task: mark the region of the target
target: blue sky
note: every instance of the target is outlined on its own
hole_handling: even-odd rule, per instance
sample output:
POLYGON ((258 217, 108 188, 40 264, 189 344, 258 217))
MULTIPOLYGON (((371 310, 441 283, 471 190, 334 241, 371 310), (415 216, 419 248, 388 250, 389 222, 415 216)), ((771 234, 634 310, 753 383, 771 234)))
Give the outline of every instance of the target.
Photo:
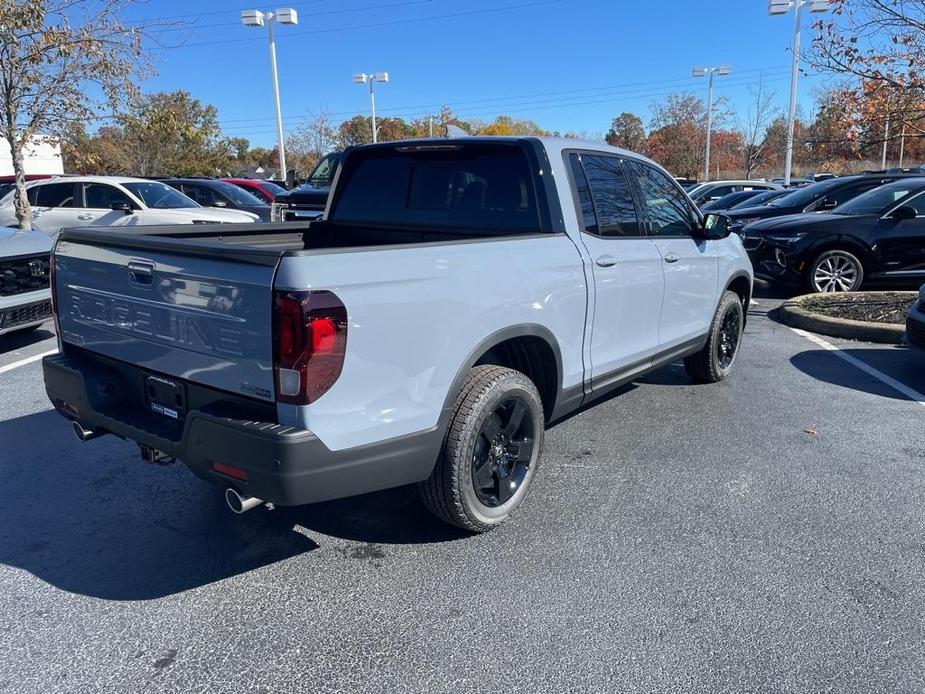
MULTIPOLYGON (((716 93, 747 109, 748 87, 762 73, 766 86, 776 92, 776 104, 785 109, 788 96, 792 15, 769 18, 765 0, 322 0, 289 2, 299 13, 299 26, 278 27, 277 43, 284 126, 289 131, 318 110, 327 110, 335 121, 369 110, 366 88, 351 82, 353 72, 388 70, 393 81, 376 89, 378 113, 410 118, 436 112, 441 104, 449 104, 460 116, 491 120, 500 112, 531 119, 550 130, 604 133, 612 117, 623 111, 637 112, 648 123, 651 103, 673 91, 706 92, 706 79, 690 77, 693 66, 730 64, 734 74, 716 80, 716 93)), ((185 18, 194 29, 181 46, 154 51, 158 75, 143 85, 145 91, 183 89, 217 107, 226 134, 247 137, 255 145, 270 145, 275 139, 266 30, 241 26, 238 13, 243 9, 276 7, 237 0, 150 0, 133 11, 132 18, 185 18)), ((801 111, 810 113, 813 88, 822 84, 820 77, 801 78, 801 111)), ((164 41, 175 41, 177 36, 163 34, 164 41)))

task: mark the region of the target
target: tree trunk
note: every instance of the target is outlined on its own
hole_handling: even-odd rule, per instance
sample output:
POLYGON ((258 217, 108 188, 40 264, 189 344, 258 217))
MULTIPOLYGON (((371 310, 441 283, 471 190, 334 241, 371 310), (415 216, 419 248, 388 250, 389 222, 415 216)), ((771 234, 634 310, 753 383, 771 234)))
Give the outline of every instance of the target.
POLYGON ((15 180, 14 205, 15 213, 21 229, 32 229, 32 211, 27 196, 25 185, 25 174, 23 148, 20 142, 15 138, 8 141, 11 151, 15 180))

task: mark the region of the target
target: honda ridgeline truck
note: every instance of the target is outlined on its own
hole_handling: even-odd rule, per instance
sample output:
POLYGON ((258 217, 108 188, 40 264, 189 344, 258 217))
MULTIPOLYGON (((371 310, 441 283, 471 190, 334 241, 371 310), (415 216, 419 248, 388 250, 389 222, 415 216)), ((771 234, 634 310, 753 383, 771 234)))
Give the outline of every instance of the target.
POLYGON ((547 138, 466 138, 385 143, 346 151, 321 219, 309 223, 173 226, 119 230, 68 229, 58 239, 52 264, 60 353, 43 360, 47 394, 83 441, 110 433, 137 442, 146 461, 182 460, 196 475, 225 487, 229 505, 238 513, 263 503, 297 505, 417 483, 425 505, 438 517, 472 531, 491 530, 520 506, 537 473, 545 426, 652 369, 682 359, 693 381, 714 382, 725 378, 736 358, 752 287, 752 269, 738 235, 730 236, 727 217, 701 214, 666 171, 644 157, 602 145, 547 138))

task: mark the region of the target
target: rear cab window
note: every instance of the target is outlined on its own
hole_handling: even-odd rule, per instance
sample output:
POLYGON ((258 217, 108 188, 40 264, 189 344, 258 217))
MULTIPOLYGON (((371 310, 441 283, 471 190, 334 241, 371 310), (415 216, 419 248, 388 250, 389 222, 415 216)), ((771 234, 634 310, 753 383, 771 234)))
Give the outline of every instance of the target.
POLYGON ((475 235, 498 236, 542 232, 542 227, 532 164, 525 148, 515 143, 479 143, 428 146, 397 146, 355 150, 348 158, 336 189, 330 220, 334 225, 344 225, 418 229, 432 231, 464 231, 475 235))

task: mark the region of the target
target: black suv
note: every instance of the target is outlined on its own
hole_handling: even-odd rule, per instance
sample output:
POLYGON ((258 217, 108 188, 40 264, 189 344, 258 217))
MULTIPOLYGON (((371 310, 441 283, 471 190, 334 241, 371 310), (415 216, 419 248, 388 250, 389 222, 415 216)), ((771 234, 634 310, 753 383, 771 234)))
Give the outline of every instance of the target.
POLYGON ((757 276, 773 282, 802 285, 811 292, 831 292, 856 291, 867 280, 883 283, 899 283, 917 286, 925 280, 925 177, 906 177, 866 192, 838 206, 828 214, 808 213, 784 216, 755 222, 746 226, 743 241, 757 276))
POLYGON ((252 194, 232 184, 219 180, 207 178, 164 178, 159 180, 182 192, 200 205, 206 207, 216 207, 241 210, 255 214, 264 222, 269 222, 271 209, 269 205, 252 194))
POLYGON ((765 205, 740 207, 726 213, 732 222, 731 228, 741 235, 743 228, 752 223, 762 219, 806 212, 826 212, 851 199, 865 192, 888 182, 903 178, 903 174, 877 174, 840 177, 813 184, 796 190, 765 205))
POLYGON ((290 191, 277 195, 272 204, 272 221, 288 221, 314 219, 320 216, 324 211, 334 175, 342 157, 342 152, 333 152, 322 158, 315 167, 304 184, 290 191))

